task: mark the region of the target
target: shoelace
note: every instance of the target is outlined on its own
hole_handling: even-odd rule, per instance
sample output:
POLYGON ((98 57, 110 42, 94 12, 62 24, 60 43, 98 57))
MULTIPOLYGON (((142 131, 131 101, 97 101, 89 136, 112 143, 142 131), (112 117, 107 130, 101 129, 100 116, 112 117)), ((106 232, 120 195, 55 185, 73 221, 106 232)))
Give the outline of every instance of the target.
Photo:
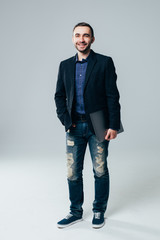
POLYGON ((65 218, 66 219, 68 219, 73 216, 73 215, 69 213, 65 218))
POLYGON ((101 213, 100 212, 96 212, 94 213, 95 219, 100 219, 101 213))

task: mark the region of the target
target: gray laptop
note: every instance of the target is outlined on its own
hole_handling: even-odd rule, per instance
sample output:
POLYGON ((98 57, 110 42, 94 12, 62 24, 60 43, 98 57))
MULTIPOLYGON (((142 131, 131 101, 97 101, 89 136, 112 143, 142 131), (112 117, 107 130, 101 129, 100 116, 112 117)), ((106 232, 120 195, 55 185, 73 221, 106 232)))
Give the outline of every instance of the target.
MULTIPOLYGON (((93 113, 90 113, 90 116, 91 120, 95 133, 96 136, 99 141, 102 142, 105 140, 106 130, 107 129, 106 125, 105 114, 105 110, 100 110, 93 113)), ((119 128, 118 134, 124 131, 122 124, 121 122, 120 125, 120 130, 119 128)))

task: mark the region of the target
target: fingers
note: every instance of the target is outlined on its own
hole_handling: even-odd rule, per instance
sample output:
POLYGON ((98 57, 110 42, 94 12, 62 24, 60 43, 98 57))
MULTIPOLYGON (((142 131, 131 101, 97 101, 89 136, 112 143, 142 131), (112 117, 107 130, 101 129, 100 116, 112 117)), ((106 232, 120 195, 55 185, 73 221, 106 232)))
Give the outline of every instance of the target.
POLYGON ((107 133, 105 137, 106 141, 107 139, 108 141, 113 139, 116 138, 117 134, 117 131, 115 130, 109 129, 107 132, 107 133))
POLYGON ((106 141, 107 139, 108 141, 112 139, 111 132, 112 131, 108 130, 106 135, 105 137, 106 141))
POLYGON ((110 134, 108 130, 107 133, 105 137, 105 140, 108 140, 109 142, 110 134))

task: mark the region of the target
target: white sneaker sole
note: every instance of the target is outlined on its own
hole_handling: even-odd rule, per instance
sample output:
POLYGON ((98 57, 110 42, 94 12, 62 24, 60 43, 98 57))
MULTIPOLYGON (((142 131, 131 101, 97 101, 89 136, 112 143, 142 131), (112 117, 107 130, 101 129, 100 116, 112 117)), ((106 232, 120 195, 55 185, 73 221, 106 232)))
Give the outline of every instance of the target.
POLYGON ((73 222, 69 223, 71 224, 60 225, 62 224, 57 224, 57 227, 62 229, 63 228, 70 226, 74 224, 83 220, 82 218, 77 220, 73 222))
POLYGON ((92 224, 92 227, 96 229, 103 227, 105 224, 105 222, 101 223, 103 224, 92 224))

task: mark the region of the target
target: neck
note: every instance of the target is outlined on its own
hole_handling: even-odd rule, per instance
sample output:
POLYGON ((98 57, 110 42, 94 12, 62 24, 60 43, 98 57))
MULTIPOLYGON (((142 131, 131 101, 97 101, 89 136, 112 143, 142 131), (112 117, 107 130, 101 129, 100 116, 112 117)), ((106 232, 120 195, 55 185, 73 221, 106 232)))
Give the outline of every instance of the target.
POLYGON ((90 53, 91 49, 90 49, 85 53, 83 53, 78 51, 78 60, 81 61, 83 60, 81 59, 86 59, 90 53))

